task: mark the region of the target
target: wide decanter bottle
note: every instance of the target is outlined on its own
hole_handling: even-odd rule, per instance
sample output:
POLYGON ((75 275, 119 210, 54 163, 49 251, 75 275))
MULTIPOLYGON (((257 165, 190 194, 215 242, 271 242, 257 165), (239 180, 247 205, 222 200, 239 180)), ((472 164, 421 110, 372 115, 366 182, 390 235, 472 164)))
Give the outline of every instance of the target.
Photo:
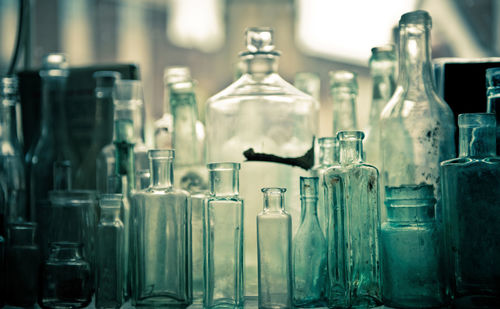
POLYGON ((279 53, 274 50, 272 29, 267 28, 251 28, 246 31, 247 50, 240 54, 240 58, 244 65, 244 74, 236 81, 228 87, 208 100, 206 112, 207 138, 207 162, 242 162, 240 177, 240 193, 248 206, 245 210, 245 234, 246 294, 257 296, 257 278, 256 223, 254 219, 259 211, 259 189, 263 187, 287 187, 291 197, 287 210, 292 216, 295 230, 298 226, 300 217, 299 185, 296 180, 300 176, 307 176, 307 172, 296 167, 269 162, 246 161, 243 152, 251 147, 255 152, 271 154, 282 157, 302 157, 312 146, 313 137, 317 130, 319 105, 317 101, 292 86, 281 78, 277 73, 279 53))
POLYGON ((455 130, 453 113, 447 104, 436 94, 433 83, 432 67, 430 51, 430 40, 431 18, 426 11, 414 11, 402 15, 399 24, 399 73, 397 87, 394 94, 382 112, 380 123, 380 153, 382 157, 381 180, 384 186, 393 186, 427 184, 433 185, 437 202, 436 207, 437 221, 440 221, 440 211, 439 162, 454 157, 455 151, 454 134, 455 130))

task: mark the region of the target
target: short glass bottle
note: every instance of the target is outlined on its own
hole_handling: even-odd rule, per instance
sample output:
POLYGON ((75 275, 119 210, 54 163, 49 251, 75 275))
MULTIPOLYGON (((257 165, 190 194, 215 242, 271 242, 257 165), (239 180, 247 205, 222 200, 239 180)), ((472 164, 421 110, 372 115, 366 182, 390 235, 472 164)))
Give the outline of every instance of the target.
POLYGON ((286 189, 282 188, 263 188, 262 191, 264 195, 264 210, 257 215, 257 240, 258 262, 258 307, 262 309, 293 308, 292 250, 292 226, 291 216, 285 211, 284 198, 286 189))
POLYGON ((206 263, 204 271, 206 285, 204 307, 209 308, 223 307, 228 308, 239 308, 243 306, 245 298, 244 291, 244 268, 243 259, 244 255, 243 240, 243 216, 244 212, 243 205, 243 200, 239 198, 239 163, 211 163, 207 165, 210 177, 210 192, 206 202, 206 214, 204 236, 205 241, 204 250, 206 263))
POLYGON ((295 307, 321 307, 325 306, 327 282, 328 277, 327 268, 327 244, 319 223, 317 215, 318 191, 318 177, 300 177, 302 213, 301 223, 293 239, 293 258, 292 263, 293 267, 294 283, 293 302, 295 307))
POLYGON ((440 308, 446 306, 449 301, 448 293, 445 282, 442 249, 442 236, 438 230, 434 215, 435 201, 433 185, 423 185, 393 187, 386 187, 385 202, 387 209, 387 221, 382 224, 381 231, 381 249, 383 300, 385 305, 398 308, 440 308))
POLYGON ((6 298, 6 304, 11 306, 24 307, 33 306, 37 300, 39 282, 38 277, 40 258, 40 253, 39 248, 35 242, 36 227, 36 223, 24 222, 9 225, 7 238, 8 242, 6 250, 6 276, 7 281, 5 294, 6 298))
POLYGON ((102 194, 99 200, 100 220, 97 226, 96 239, 96 291, 95 304, 96 308, 120 308, 124 300, 124 292, 126 281, 124 275, 124 227, 120 218, 120 214, 122 203, 122 194, 102 194))
POLYGON ((499 67, 495 68, 486 69, 487 98, 487 112, 496 114, 496 121, 497 125, 496 132, 496 152, 498 156, 500 153, 500 68, 499 67))
POLYGON ((82 308, 87 306, 91 301, 91 288, 90 265, 82 256, 82 244, 71 242, 56 242, 51 244, 49 257, 43 266, 42 271, 42 283, 40 301, 40 306, 44 308, 82 308))
POLYGON ((480 304, 486 304, 492 307, 500 307, 500 286, 497 281, 500 276, 500 265, 498 261, 500 250, 500 189, 500 158, 496 156, 496 127, 495 114, 460 114, 458 118, 459 134, 459 158, 445 161, 441 163, 441 170, 443 197, 443 221, 445 242, 444 246, 447 257, 447 276, 450 280, 451 288, 457 306, 463 302, 465 307, 470 306, 470 301, 480 304))
POLYGON ((374 306, 380 303, 381 296, 380 275, 380 262, 378 245, 380 228, 378 170, 374 167, 365 163, 362 158, 363 151, 362 142, 364 135, 362 131, 340 131, 337 136, 339 140, 340 148, 339 164, 329 168, 325 173, 324 179, 327 191, 325 198, 330 211, 330 220, 327 228, 329 277, 330 290, 328 298, 330 307, 365 307, 374 306))
POLYGON ((191 209, 189 192, 173 188, 173 172, 174 150, 151 150, 147 153, 150 159, 151 183, 150 187, 133 195, 132 200, 131 222, 134 222, 131 228, 132 290, 132 305, 137 306, 147 306, 188 307, 192 302, 191 244, 191 209))

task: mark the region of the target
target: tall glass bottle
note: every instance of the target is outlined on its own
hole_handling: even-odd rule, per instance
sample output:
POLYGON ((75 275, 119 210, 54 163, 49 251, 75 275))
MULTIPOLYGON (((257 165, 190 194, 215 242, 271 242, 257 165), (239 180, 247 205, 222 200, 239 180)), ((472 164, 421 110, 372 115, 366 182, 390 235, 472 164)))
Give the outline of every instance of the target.
POLYGON ((379 215, 378 170, 374 167, 365 163, 362 158, 363 151, 362 142, 364 135, 362 131, 342 131, 337 134, 340 146, 340 163, 327 170, 324 177, 327 190, 326 201, 330 209, 330 221, 327 228, 329 277, 330 281, 329 302, 329 307, 367 307, 377 305, 381 299, 380 280, 380 264, 378 242, 380 227, 379 215))
POLYGON ((299 72, 295 74, 294 82, 294 86, 305 93, 311 95, 316 101, 320 102, 320 91, 321 81, 319 76, 317 73, 309 72, 299 72))
POLYGON ((293 302, 296 307, 321 307, 325 305, 325 294, 327 286, 327 244, 319 223, 317 215, 318 189, 318 177, 300 177, 301 191, 302 214, 301 223, 293 240, 293 260, 292 260, 294 279, 294 300, 293 302))
MULTIPOLYGON (((95 117, 94 131, 91 145, 85 156, 83 161, 76 173, 75 184, 75 188, 82 189, 87 189, 96 190, 96 167, 97 157, 103 148, 107 145, 112 142, 113 122, 113 88, 116 80, 121 79, 121 73, 110 71, 98 71, 93 74, 96 83, 95 94, 96 105, 95 110, 95 117)), ((114 171, 108 171, 109 173, 114 171)))
MULTIPOLYGON (((0 200, 0 227, 9 222, 14 222, 28 219, 28 213, 26 197, 26 181, 22 150, 19 141, 17 133, 16 116, 16 106, 19 100, 18 93, 18 83, 16 77, 3 77, 0 81, 0 183, 0 190, 3 191, 0 200)), ((0 228, 0 234, 4 234, 3 228, 0 228)))
POLYGON ((371 49, 372 54, 369 63, 370 73, 372 81, 372 98, 368 124, 363 131, 365 134, 365 145, 366 161, 374 165, 378 168, 381 168, 380 145, 380 115, 384 107, 393 95, 396 85, 396 71, 397 63, 394 45, 383 45, 385 46, 375 47, 371 49))
POLYGON ((500 265, 497 260, 500 253, 500 198, 500 158, 495 156, 496 148, 496 123, 494 114, 461 114, 458 119, 459 131, 459 158, 445 161, 441 163, 441 167, 443 198, 443 222, 445 238, 445 251, 447 255, 448 271, 447 276, 451 281, 451 288, 457 303, 462 302, 469 304, 471 300, 480 303, 488 304, 492 307, 500 307, 500 288, 498 281, 500 274, 500 265))
POLYGON ((497 155, 500 154, 500 68, 491 68, 486 70, 487 96, 487 113, 494 113, 496 116, 497 127, 496 132, 496 151, 497 155))
MULTIPOLYGON (((68 138, 67 131, 64 96, 65 94, 65 86, 68 74, 66 56, 63 54, 52 53, 44 57, 42 67, 40 74, 42 81, 42 95, 41 124, 40 135, 34 144, 33 154, 29 163, 30 199, 30 212, 32 219, 36 212, 36 205, 42 205, 48 203, 48 193, 53 187, 53 175, 51 172, 55 162, 69 166, 74 170, 77 166, 77 159, 72 149, 68 138)), ((37 222, 40 222, 40 218, 37 218, 37 222)))
POLYGON ((426 11, 414 11, 402 15, 399 24, 399 71, 397 87, 392 97, 382 112, 380 122, 380 153, 382 157, 381 175, 383 186, 397 186, 415 184, 429 184, 434 186, 437 200, 436 211, 438 223, 440 219, 440 210, 439 163, 454 156, 455 151, 454 134, 455 129, 453 115, 451 109, 436 93, 434 88, 430 48, 430 40, 431 18, 426 11))
POLYGON ((285 210, 284 196, 286 191, 284 188, 263 188, 262 191, 264 195, 264 210, 257 215, 257 239, 258 261, 258 304, 259 308, 293 308, 293 303, 292 258, 292 224, 291 217, 285 210))
POLYGON ((124 300, 124 290, 126 281, 124 275, 124 227, 120 217, 122 198, 122 194, 106 194, 100 196, 99 204, 100 208, 100 220, 97 226, 96 239, 96 308, 120 308, 124 300))
POLYGON ((149 150, 151 176, 152 182, 149 188, 133 195, 131 239, 132 277, 132 305, 137 306, 148 306, 187 307, 192 303, 191 260, 190 198, 188 192, 173 188, 173 168, 174 150, 149 150))
POLYGON ((204 307, 209 308, 223 307, 228 308, 242 307, 244 303, 244 285, 243 242, 243 200, 239 198, 239 175, 240 163, 212 163, 207 165, 210 176, 210 194, 207 200, 206 215, 204 235, 205 243, 204 247, 206 264, 205 269, 205 279, 206 285, 204 307))
MULTIPOLYGON (((258 206, 260 197, 257 191, 262 187, 286 187, 292 196, 299 196, 299 185, 295 180, 300 176, 307 176, 307 172, 296 167, 270 162, 246 161, 243 152, 251 147, 256 152, 262 152, 284 157, 302 157, 312 146, 313 137, 317 131, 319 104, 312 97, 301 92, 282 79, 277 72, 280 53, 273 49, 273 31, 269 28, 249 28, 246 32, 246 42, 247 50, 239 54, 244 67, 244 74, 236 81, 224 90, 207 100, 206 118, 207 132, 207 162, 242 162, 240 192, 247 205, 245 219, 245 291, 248 296, 257 296, 257 280, 256 223, 254 219, 259 212, 258 206)), ((292 217, 294 230, 298 226, 300 215, 300 202, 295 198, 290 201, 287 208, 292 217)))

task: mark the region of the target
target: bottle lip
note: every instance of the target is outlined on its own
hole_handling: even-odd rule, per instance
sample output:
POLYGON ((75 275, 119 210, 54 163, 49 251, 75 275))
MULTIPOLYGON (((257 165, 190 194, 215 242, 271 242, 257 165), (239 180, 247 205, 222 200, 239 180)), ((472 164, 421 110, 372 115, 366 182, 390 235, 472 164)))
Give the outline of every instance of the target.
POLYGON ((17 94, 18 88, 18 78, 15 76, 5 76, 7 77, 2 77, 0 81, 0 95, 12 95, 17 94))
POLYGON ((336 136, 331 136, 327 137, 322 137, 318 138, 318 144, 321 146, 335 146, 333 145, 337 144, 338 140, 336 136))
POLYGON ((121 75, 119 72, 113 71, 95 71, 92 76, 95 80, 96 83, 96 87, 113 87, 116 81, 121 79, 121 75))
POLYGON ((261 188, 261 191, 264 193, 269 193, 273 194, 280 193, 278 194, 284 193, 288 190, 286 188, 278 187, 264 187, 266 188, 261 188))
POLYGON ((173 149, 150 149, 152 150, 148 150, 148 158, 151 159, 174 159, 175 155, 175 150, 173 149))
POLYGON ((432 26, 432 19, 428 12, 424 10, 418 10, 414 11, 408 12, 402 15, 399 22, 399 27, 403 27, 407 25, 422 25, 426 27, 431 28, 432 26))
POLYGON ((351 71, 343 70, 339 70, 335 71, 331 71, 329 72, 330 82, 330 88, 348 87, 352 91, 356 93, 358 92, 357 73, 351 71))
POLYGON ((223 171, 236 170, 240 170, 241 165, 239 164, 241 163, 227 162, 213 162, 215 163, 211 163, 207 164, 207 169, 210 171, 223 171))
POLYGON ((339 141, 352 141, 356 140, 356 141, 364 139, 365 135, 363 131, 353 130, 342 130, 337 133, 337 137, 339 141))
POLYGON ((169 66, 164 69, 163 80, 165 85, 169 85, 175 83, 184 81, 189 80, 191 79, 191 75, 190 68, 186 66, 169 66))
POLYGON ((396 49, 394 44, 387 44, 383 45, 374 47, 371 49, 372 55, 377 54, 386 54, 395 55, 395 53, 396 49))
POLYGON ((99 201, 119 201, 121 202, 123 195, 124 194, 114 193, 103 193, 99 195, 99 201))
POLYGON ((40 77, 66 77, 69 75, 68 68, 68 60, 66 54, 62 53, 49 53, 44 56, 42 60, 42 67, 40 71, 40 77))
POLYGON ((494 113, 466 113, 458 115, 458 126, 461 128, 465 128, 486 127, 496 127, 496 118, 494 113))

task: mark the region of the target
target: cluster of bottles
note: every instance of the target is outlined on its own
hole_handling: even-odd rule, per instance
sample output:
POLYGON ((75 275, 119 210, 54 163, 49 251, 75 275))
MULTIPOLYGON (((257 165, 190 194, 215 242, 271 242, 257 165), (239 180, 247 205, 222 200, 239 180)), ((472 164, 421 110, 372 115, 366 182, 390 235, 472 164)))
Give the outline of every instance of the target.
POLYGON ((488 69, 488 113, 459 115, 459 158, 455 159, 454 118, 450 108, 434 93, 430 57, 430 16, 422 10, 402 15, 399 26, 399 61, 392 46, 373 48, 370 67, 374 84, 369 126, 360 132, 356 119, 356 74, 346 71, 331 72, 331 90, 334 103, 333 136, 318 139, 319 161, 314 165, 311 144, 317 131, 319 81, 316 75, 298 74, 295 89, 277 74, 278 52, 274 49, 271 29, 253 28, 246 31, 247 50, 241 53, 242 77, 207 102, 206 129, 198 119, 194 84, 188 68, 176 67, 165 70, 166 112, 155 124, 155 149, 146 149, 143 136, 144 106, 140 81, 122 80, 117 72, 96 71, 96 104, 94 140, 80 165, 69 143, 64 114, 64 85, 68 75, 67 62, 63 54, 47 55, 40 73, 42 80, 42 118, 40 134, 23 161, 16 129, 17 81, 11 77, 1 79, 0 137, 0 305, 31 306, 37 302, 44 308, 85 307, 94 295, 97 308, 119 308, 130 297, 133 306, 185 307, 197 302, 206 307, 243 307, 245 300, 256 296, 260 308, 323 307, 371 307, 383 304, 405 308, 429 308, 449 305, 451 301, 462 306, 500 306, 499 268, 500 244, 500 158, 496 157, 499 133, 494 115, 500 86, 500 69, 488 69), (400 62, 397 83, 395 77, 396 63, 400 62), (285 207, 285 191, 290 197, 285 207), (106 121, 113 112, 113 122, 106 121))

